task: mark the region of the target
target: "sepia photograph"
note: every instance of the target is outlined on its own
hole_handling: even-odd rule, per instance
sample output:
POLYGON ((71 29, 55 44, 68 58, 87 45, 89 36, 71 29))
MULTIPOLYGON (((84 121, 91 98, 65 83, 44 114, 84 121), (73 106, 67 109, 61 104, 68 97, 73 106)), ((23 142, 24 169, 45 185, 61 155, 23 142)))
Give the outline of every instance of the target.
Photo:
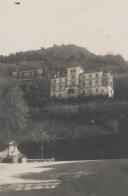
POLYGON ((128 42, 128 28, 127 24, 128 14, 128 0, 0 0, 0 196, 128 196, 128 42))

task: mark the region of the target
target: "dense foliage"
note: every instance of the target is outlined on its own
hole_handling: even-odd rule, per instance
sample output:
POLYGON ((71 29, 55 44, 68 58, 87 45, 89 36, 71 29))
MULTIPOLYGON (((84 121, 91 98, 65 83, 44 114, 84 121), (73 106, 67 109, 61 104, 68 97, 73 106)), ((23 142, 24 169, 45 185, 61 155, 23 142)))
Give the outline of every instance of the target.
POLYGON ((67 67, 76 65, 80 64, 81 65, 87 70, 98 70, 102 69, 103 70, 107 70, 118 73, 124 72, 128 72, 128 62, 120 55, 116 55, 108 54, 103 56, 97 55, 94 54, 90 52, 85 48, 80 47, 75 45, 63 45, 59 46, 55 45, 53 47, 49 48, 41 48, 40 50, 23 52, 18 52, 15 54, 11 54, 8 56, 0 56, 0 61, 1 63, 5 63, 6 65, 11 64, 13 64, 14 68, 24 69, 28 69, 40 67, 47 67, 47 68, 49 72, 53 72, 58 71, 65 72, 67 67))
POLYGON ((28 110, 23 97, 23 94, 20 88, 13 80, 2 77, 1 76, 0 83, 0 141, 3 142, 5 141, 9 141, 13 139, 18 139, 25 131, 27 127, 27 114, 28 110))

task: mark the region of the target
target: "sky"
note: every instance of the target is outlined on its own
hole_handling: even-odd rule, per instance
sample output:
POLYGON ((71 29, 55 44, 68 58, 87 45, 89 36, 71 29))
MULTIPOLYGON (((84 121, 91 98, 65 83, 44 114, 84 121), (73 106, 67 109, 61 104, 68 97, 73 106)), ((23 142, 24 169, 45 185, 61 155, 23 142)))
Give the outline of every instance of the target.
POLYGON ((0 54, 7 55, 14 52, 39 49, 42 47, 50 47, 54 45, 69 44, 75 44, 80 46, 85 47, 92 52, 103 55, 109 53, 118 54, 122 54, 128 61, 128 26, 127 22, 128 18, 128 0, 0 0, 0 54), (18 5, 14 3, 18 1, 22 4, 18 5))

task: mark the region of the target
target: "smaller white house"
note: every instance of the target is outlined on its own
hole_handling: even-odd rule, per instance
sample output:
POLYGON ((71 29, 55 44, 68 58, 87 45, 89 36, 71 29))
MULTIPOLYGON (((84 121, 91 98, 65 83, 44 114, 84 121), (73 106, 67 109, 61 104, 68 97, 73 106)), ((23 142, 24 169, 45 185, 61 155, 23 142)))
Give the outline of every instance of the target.
POLYGON ((17 81, 29 81, 38 79, 42 79, 43 77, 43 73, 45 72, 41 69, 38 69, 34 70, 26 70, 18 71, 14 71, 12 74, 13 79, 17 81))
POLYGON ((5 162, 20 163, 18 162, 22 163, 26 163, 27 160, 25 155, 24 155, 19 151, 17 147, 17 143, 13 141, 11 143, 10 141, 8 148, 7 147, 4 151, 0 152, 0 162, 5 162))

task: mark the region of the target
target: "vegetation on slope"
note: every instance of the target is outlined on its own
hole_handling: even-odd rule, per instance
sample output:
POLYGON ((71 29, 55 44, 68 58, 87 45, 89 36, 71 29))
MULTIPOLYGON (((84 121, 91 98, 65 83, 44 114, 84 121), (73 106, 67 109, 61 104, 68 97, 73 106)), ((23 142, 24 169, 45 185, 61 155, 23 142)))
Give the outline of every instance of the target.
POLYGON ((90 52, 85 48, 73 45, 64 45, 58 46, 54 45, 53 47, 47 49, 43 48, 37 51, 33 51, 21 52, 7 56, 0 56, 0 73, 1 77, 0 86, 0 92, 2 93, 0 97, 1 101, 0 108, 1 106, 1 119, 4 118, 1 122, 0 132, 1 138, 9 139, 8 129, 10 132, 11 138, 18 135, 20 139, 33 139, 36 134, 41 134, 41 130, 45 130, 50 135, 51 139, 56 138, 81 137, 85 137, 89 135, 96 135, 124 133, 127 134, 128 122, 127 124, 128 110, 128 62, 120 55, 115 55, 109 54, 102 56, 98 56, 90 52), (49 97, 50 78, 59 71, 61 75, 65 74, 67 67, 81 64, 85 70, 95 71, 100 70, 109 71, 114 74, 114 83, 115 95, 114 100, 107 101, 109 100, 98 98, 80 98, 72 100, 62 100, 62 101, 51 99, 49 97), (11 80, 12 72, 16 69, 23 70, 36 69, 41 68, 45 70, 45 76, 43 80, 24 83, 16 83, 11 80), (29 108, 29 113, 25 111, 29 108), (4 126, 8 124, 8 128, 4 126), (40 129, 36 128, 40 125, 40 129))
POLYGON ((25 69, 30 69, 39 67, 42 68, 47 67, 48 71, 51 72, 59 71, 61 72, 65 72, 67 67, 76 65, 80 64, 81 65, 86 69, 84 70, 108 70, 113 72, 114 73, 119 73, 128 72, 128 62, 120 55, 116 55, 108 54, 103 56, 99 55, 96 55, 92 53, 85 48, 69 44, 71 45, 63 45, 59 46, 55 45, 53 47, 49 48, 41 48, 40 50, 23 52, 19 52, 15 54, 11 54, 8 56, 0 56, 0 61, 3 65, 3 63, 7 64, 9 63, 13 64, 14 68, 25 69))
POLYGON ((23 94, 19 86, 12 80, 2 77, 1 76, 0 83, 0 141, 2 142, 7 141, 7 142, 11 140, 16 138, 25 131, 27 124, 27 106, 25 103, 23 96, 23 94))

